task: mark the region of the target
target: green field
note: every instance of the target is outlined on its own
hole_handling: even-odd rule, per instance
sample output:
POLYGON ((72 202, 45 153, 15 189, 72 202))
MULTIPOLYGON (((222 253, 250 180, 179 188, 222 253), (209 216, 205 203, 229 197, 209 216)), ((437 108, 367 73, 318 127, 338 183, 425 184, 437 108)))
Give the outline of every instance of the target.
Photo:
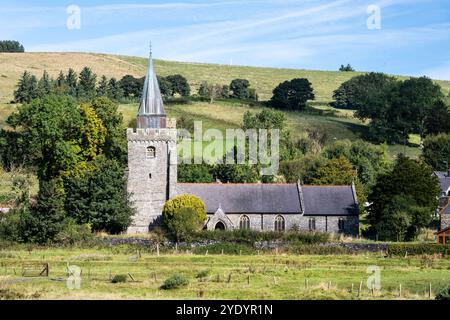
POLYGON ((153 253, 140 253, 120 246, 106 249, 76 249, 72 248, 50 249, 9 249, 0 251, 0 299, 261 299, 428 299, 429 283, 432 288, 432 299, 436 292, 450 282, 450 258, 426 257, 388 258, 381 253, 375 254, 343 255, 285 255, 265 254, 249 256, 213 255, 201 255, 166 253, 160 256, 153 253), (183 288, 171 290, 161 290, 160 287, 165 279, 174 274, 183 274, 189 281, 189 285, 183 288), (67 289, 67 264, 79 266, 82 271, 80 289, 67 289), (370 274, 366 272, 369 266, 376 266, 380 268, 381 289, 372 293, 365 285, 370 274), (28 275, 33 276, 31 264, 37 266, 47 261, 51 267, 49 277, 22 277, 22 267, 26 265, 28 275), (128 279, 126 283, 113 284, 110 279, 119 274, 126 274, 128 279), (207 270, 205 279, 196 279, 197 273, 207 270), (357 291, 361 280, 363 289, 359 297, 357 291), (399 288, 402 284, 402 298, 399 297, 399 288), (308 288, 304 287, 307 278, 308 288))

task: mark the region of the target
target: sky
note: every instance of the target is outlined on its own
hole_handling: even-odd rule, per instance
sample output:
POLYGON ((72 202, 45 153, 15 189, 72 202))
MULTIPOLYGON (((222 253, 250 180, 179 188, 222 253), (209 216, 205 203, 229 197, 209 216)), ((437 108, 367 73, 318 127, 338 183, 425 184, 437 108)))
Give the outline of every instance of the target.
POLYGON ((10 1, 0 0, 0 39, 12 39, 20 41, 29 52, 51 52, 56 51, 108 53, 146 57, 151 41, 154 58, 181 61, 286 68, 326 70, 337 70, 341 64, 350 63, 357 71, 375 71, 401 75, 420 76, 424 75, 437 79, 450 80, 450 0, 338 0, 332 1, 310 0, 184 0, 162 1, 91 0, 55 1, 44 0, 28 1, 10 1))

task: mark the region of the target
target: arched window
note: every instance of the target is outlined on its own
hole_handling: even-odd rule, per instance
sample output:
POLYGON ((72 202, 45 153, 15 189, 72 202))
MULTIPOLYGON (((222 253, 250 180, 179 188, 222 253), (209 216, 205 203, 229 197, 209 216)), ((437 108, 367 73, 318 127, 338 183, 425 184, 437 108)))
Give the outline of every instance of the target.
POLYGON ((147 147, 146 156, 148 158, 155 158, 156 154, 156 148, 152 146, 148 146, 150 147, 147 147))
POLYGON ((250 220, 248 216, 244 215, 242 216, 241 217, 239 223, 239 228, 242 229, 250 229, 250 220))
POLYGON ((275 231, 276 231, 280 232, 285 230, 285 218, 280 215, 279 215, 275 217, 274 227, 275 231))

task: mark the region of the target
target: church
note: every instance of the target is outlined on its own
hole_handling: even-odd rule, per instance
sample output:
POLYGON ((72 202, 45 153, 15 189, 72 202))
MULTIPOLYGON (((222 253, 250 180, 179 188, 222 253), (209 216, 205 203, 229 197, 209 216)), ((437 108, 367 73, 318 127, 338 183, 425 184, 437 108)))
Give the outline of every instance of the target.
POLYGON ((293 229, 305 231, 316 231, 350 235, 358 235, 359 217, 357 197, 354 185, 340 186, 309 186, 298 183, 244 183, 240 184, 226 183, 177 183, 177 139, 176 120, 166 117, 164 106, 150 54, 143 92, 137 117, 137 129, 127 128, 128 152, 127 187, 135 212, 131 226, 127 230, 128 234, 146 233, 161 222, 164 203, 177 195, 188 194, 198 196, 205 204, 208 216, 205 227, 209 230, 251 229, 265 231, 287 231, 293 229))

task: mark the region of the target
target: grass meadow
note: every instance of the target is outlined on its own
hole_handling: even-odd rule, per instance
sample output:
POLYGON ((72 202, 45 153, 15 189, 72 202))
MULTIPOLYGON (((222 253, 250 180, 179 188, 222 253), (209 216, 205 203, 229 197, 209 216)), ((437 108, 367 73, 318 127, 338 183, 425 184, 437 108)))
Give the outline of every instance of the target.
POLYGON ((430 299, 429 287, 431 283, 431 299, 436 292, 450 282, 450 259, 434 257, 386 257, 383 252, 353 255, 286 255, 282 254, 228 255, 213 255, 167 252, 159 256, 154 253, 141 253, 121 246, 101 249, 53 248, 33 249, 8 249, 0 251, 0 299, 264 299, 430 299), (50 270, 49 277, 22 277, 22 266, 38 265, 49 262, 50 270), (186 287, 170 290, 161 290, 160 287, 166 278, 175 274, 181 274, 190 281, 186 287), (81 282, 80 289, 68 289, 67 284, 67 265, 77 266, 81 267, 81 282), (373 292, 367 288, 366 283, 370 275, 368 266, 379 266, 381 289, 373 292), (111 278, 122 273, 128 277, 125 283, 112 283, 111 278), (358 293, 360 281, 363 289, 358 293), (203 274, 203 278, 198 278, 199 274, 203 274))

